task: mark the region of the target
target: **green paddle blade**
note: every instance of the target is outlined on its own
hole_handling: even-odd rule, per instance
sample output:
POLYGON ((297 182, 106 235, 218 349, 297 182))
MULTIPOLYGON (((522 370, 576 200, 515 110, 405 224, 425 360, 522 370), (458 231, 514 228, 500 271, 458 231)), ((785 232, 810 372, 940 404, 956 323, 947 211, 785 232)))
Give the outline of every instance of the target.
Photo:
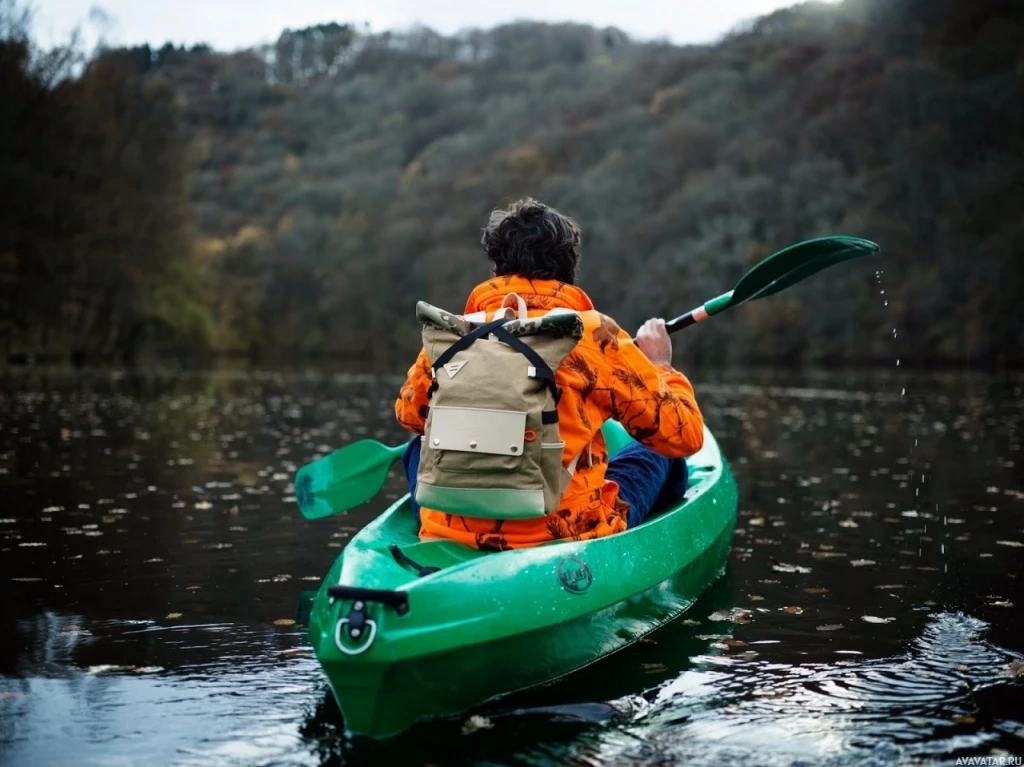
POLYGON ((836 263, 876 253, 880 250, 878 245, 868 240, 847 236, 830 236, 810 240, 795 244, 777 252, 757 264, 742 277, 732 292, 727 308, 774 294, 836 263))
POLYGON ((390 447, 376 441, 367 439, 356 442, 306 465, 297 472, 294 484, 296 500, 305 519, 318 519, 349 510, 369 500, 377 494, 383 486, 391 466, 400 458, 405 449, 405 445, 390 447))

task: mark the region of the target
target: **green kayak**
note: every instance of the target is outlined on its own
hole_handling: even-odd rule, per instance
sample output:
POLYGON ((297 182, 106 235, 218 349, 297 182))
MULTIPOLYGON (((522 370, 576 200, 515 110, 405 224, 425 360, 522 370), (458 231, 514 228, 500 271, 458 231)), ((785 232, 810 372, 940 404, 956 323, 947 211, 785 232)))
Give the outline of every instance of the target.
MULTIPOLYGON (((570 541, 495 553, 483 552, 452 541, 420 539, 406 496, 354 536, 327 574, 314 599, 309 620, 309 639, 327 676, 349 731, 374 737, 394 735, 423 719, 457 714, 498 696, 549 682, 623 648, 683 613, 724 570, 735 524, 737 500, 736 485, 712 435, 706 431, 704 448, 688 460, 690 479, 684 501, 627 532, 589 541, 570 541)), ((603 428, 611 454, 631 439, 619 425, 610 422, 603 428)))

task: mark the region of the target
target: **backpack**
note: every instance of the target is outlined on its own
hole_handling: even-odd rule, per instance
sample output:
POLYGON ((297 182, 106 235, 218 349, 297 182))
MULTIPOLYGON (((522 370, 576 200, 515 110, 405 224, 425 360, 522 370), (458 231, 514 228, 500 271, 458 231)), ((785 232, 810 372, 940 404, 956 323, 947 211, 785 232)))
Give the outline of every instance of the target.
POLYGON ((573 474, 562 463, 564 443, 559 434, 557 406, 561 393, 555 382, 555 372, 583 335, 583 322, 575 312, 558 310, 543 317, 527 318, 525 301, 516 294, 508 295, 518 302, 518 316, 504 305, 488 319, 484 313, 462 317, 419 301, 416 314, 422 325, 423 344, 432 365, 433 382, 428 393, 430 401, 421 448, 415 498, 421 506, 457 515, 491 519, 521 519, 542 517, 555 510, 573 474))

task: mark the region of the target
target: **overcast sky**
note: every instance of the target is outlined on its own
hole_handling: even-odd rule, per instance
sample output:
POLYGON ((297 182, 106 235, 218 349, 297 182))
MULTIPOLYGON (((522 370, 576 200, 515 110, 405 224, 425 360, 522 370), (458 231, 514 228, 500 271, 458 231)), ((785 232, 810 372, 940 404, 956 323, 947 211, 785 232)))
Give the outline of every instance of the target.
POLYGON ((105 33, 106 43, 126 45, 146 42, 159 45, 169 40, 177 44, 206 42, 223 51, 275 40, 284 27, 295 29, 329 21, 367 23, 372 31, 404 28, 419 22, 445 34, 467 27, 488 27, 522 18, 549 21, 573 21, 602 26, 615 26, 638 38, 666 38, 677 43, 710 42, 740 22, 795 3, 774 0, 549 0, 539 3, 500 2, 495 0, 251 0, 34 0, 36 33, 44 44, 63 41, 78 24, 88 45, 95 42, 100 24, 90 21, 90 10, 98 5, 109 18, 105 33))

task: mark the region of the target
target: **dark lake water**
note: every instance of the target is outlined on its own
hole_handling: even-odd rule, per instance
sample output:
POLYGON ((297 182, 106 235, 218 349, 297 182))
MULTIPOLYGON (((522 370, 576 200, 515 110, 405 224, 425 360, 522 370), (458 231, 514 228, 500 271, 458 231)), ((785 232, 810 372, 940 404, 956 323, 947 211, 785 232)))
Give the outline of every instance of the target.
POLYGON ((740 488, 740 517, 729 571, 687 615, 643 642, 556 685, 516 696, 468 717, 423 725, 401 738, 378 744, 347 738, 295 615, 303 590, 314 589, 348 538, 402 491, 396 473, 388 495, 345 516, 307 524, 296 510, 289 485, 296 467, 356 438, 402 439, 389 410, 400 380, 333 375, 232 373, 157 375, 6 373, 0 390, 0 765, 575 764, 955 764, 958 756, 995 756, 1014 764, 1024 752, 1024 473, 1021 450, 1024 378, 975 374, 754 372, 693 374, 701 405, 733 468, 740 488))

